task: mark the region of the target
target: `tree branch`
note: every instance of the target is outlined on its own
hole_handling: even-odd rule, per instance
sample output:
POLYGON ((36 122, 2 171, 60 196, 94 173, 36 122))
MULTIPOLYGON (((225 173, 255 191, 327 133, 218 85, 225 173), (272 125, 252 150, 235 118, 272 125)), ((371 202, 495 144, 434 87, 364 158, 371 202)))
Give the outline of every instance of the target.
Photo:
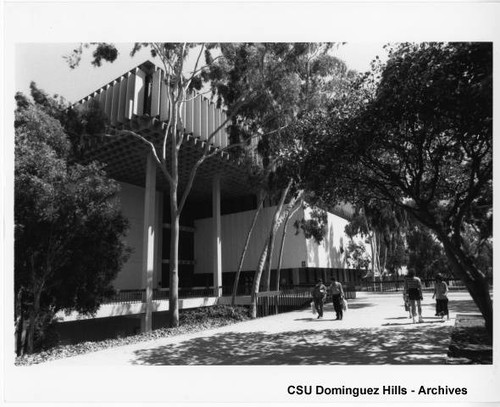
POLYGON ((197 72, 197 69, 201 55, 202 55, 205 48, 205 43, 202 43, 199 54, 198 54, 194 67, 193 72, 192 72, 190 77, 186 82, 186 87, 187 89, 194 78, 197 72))
POLYGON ((129 130, 122 130, 118 133, 121 135, 128 135, 132 136, 136 138, 148 146, 149 146, 155 160, 165 175, 170 185, 173 181, 171 176, 166 167, 165 161, 158 157, 154 144, 139 134, 129 130))

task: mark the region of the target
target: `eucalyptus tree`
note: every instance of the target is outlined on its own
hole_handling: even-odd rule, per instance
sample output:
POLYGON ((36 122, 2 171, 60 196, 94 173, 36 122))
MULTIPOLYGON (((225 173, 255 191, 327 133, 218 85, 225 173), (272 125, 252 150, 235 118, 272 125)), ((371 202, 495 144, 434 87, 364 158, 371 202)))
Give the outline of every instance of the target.
MULTIPOLYGON (((180 154, 186 134, 181 113, 188 99, 192 97, 191 92, 201 90, 205 82, 219 72, 213 72, 215 63, 220 57, 211 55, 217 44, 185 43, 136 43, 132 49, 131 56, 143 48, 148 48, 151 52, 152 57, 159 59, 162 63, 165 74, 163 80, 167 88, 168 114, 165 122, 162 145, 157 146, 141 134, 130 130, 121 130, 117 133, 122 136, 135 137, 148 147, 156 163, 169 185, 170 218, 171 232, 170 240, 169 301, 170 322, 171 326, 179 326, 178 282, 180 217, 192 188, 195 178, 200 167, 207 159, 220 153, 220 149, 211 149, 211 142, 219 131, 224 128, 233 115, 237 113, 242 106, 254 97, 255 93, 251 90, 244 94, 232 100, 231 111, 228 116, 212 133, 207 135, 206 141, 201 155, 190 169, 186 184, 181 193, 179 187, 180 180, 179 176, 180 154), (195 62, 191 68, 186 67, 188 58, 195 62)), ((118 56, 117 48, 112 44, 94 44, 93 65, 100 66, 103 61, 113 62, 118 56)), ((76 49, 67 59, 72 68, 76 67, 80 62, 83 51, 90 46, 86 44, 76 49)))
POLYGON ((404 213, 400 208, 385 204, 381 205, 376 201, 362 203, 358 201, 357 207, 353 216, 348 224, 345 228, 346 235, 352 239, 356 236, 360 236, 365 239, 370 245, 370 262, 371 268, 365 277, 371 277, 373 280, 386 274, 388 264, 390 264, 391 269, 400 268, 404 262, 404 242, 404 237, 408 228, 408 223, 404 213))
POLYGON ((233 117, 231 128, 231 137, 234 143, 247 143, 247 148, 261 166, 267 178, 267 188, 272 202, 277 204, 267 239, 263 245, 257 266, 251 294, 254 301, 266 265, 263 288, 268 291, 270 287, 271 268, 276 234, 279 227, 299 205, 304 193, 300 183, 300 168, 290 159, 292 155, 291 151, 301 147, 288 132, 288 127, 306 112, 322 105, 330 98, 342 91, 345 78, 352 74, 343 62, 331 55, 331 49, 337 45, 330 43, 243 43, 241 44, 221 44, 221 54, 225 57, 218 61, 220 76, 212 76, 212 86, 214 93, 226 103, 230 112, 235 101, 249 92, 256 92, 256 97, 249 103, 245 103, 233 117))
MULTIPOLYGON (((270 266, 277 225, 284 218, 283 209, 290 211, 292 207, 284 205, 288 191, 295 191, 294 203, 300 198, 301 191, 296 181, 300 177, 293 177, 293 182, 289 183, 290 176, 276 170, 289 158, 284 152, 282 139, 289 124, 304 111, 319 105, 328 97, 342 90, 340 77, 351 75, 343 63, 329 54, 333 44, 267 43, 180 44, 174 43, 141 43, 134 46, 132 54, 147 46, 154 57, 161 59, 166 74, 164 79, 168 89, 169 111, 162 145, 159 149, 139 134, 123 129, 120 134, 137 138, 149 146, 156 162, 170 185, 171 232, 170 277, 170 303, 171 321, 174 326, 178 324, 178 252, 179 218, 200 165, 218 151, 210 151, 210 143, 206 143, 203 153, 190 171, 189 178, 181 196, 178 192, 179 178, 178 174, 179 154, 185 135, 181 112, 190 90, 200 90, 204 83, 208 83, 218 106, 227 106, 227 121, 231 121, 229 150, 234 151, 233 156, 249 153, 263 167, 269 191, 275 191, 270 200, 283 202, 275 215, 269 238, 258 265, 253 292, 258 290, 264 263, 268 261, 267 287, 269 286, 270 266), (187 73, 185 68, 187 57, 194 61, 194 67, 187 73), (258 156, 254 151, 257 143, 258 156)), ((111 44, 95 44, 94 65, 99 66, 104 60, 113 62, 117 57, 116 47, 111 44)), ((84 47, 80 47, 67 59, 72 67, 78 65, 84 47)), ((209 142, 227 122, 223 122, 208 138, 209 142)))

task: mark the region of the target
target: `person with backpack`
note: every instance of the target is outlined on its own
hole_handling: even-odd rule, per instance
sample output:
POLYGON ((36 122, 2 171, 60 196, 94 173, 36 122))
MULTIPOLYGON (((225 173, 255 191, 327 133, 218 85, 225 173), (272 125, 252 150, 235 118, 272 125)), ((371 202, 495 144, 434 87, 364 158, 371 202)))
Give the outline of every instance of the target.
POLYGON ((315 308, 317 311, 318 315, 318 319, 323 317, 323 307, 326 296, 327 291, 326 287, 321 279, 319 279, 314 287, 312 291, 312 295, 315 308))

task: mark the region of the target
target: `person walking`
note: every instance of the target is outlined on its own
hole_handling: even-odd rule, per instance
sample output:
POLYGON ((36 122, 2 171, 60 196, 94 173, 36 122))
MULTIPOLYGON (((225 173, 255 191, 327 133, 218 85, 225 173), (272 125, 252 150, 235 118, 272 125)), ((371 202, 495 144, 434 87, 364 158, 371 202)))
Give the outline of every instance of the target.
POLYGON ((319 279, 314 287, 312 291, 312 295, 314 303, 315 308, 318 314, 318 319, 323 317, 323 308, 324 302, 326 298, 327 291, 326 287, 321 279, 319 279))
POLYGON ((432 298, 436 300, 436 316, 440 316, 442 319, 446 315, 449 321, 448 298, 448 285, 443 280, 442 276, 438 273, 435 278, 436 282, 435 283, 434 293, 432 298))
POLYGON ((405 280, 405 286, 404 290, 410 302, 410 309, 412 317, 413 323, 417 322, 416 321, 417 312, 418 310, 418 321, 419 323, 423 322, 422 314, 421 301, 423 300, 422 289, 422 284, 420 278, 416 277, 414 269, 409 269, 407 276, 405 280))
POLYGON ((405 311, 409 313, 409 317, 410 319, 412 318, 412 314, 411 310, 410 303, 408 296, 406 292, 403 292, 403 299, 405 311))
POLYGON ((336 320, 343 320, 343 309, 344 293, 343 288, 341 283, 332 278, 331 283, 329 287, 329 291, 332 297, 333 306, 336 314, 336 320))

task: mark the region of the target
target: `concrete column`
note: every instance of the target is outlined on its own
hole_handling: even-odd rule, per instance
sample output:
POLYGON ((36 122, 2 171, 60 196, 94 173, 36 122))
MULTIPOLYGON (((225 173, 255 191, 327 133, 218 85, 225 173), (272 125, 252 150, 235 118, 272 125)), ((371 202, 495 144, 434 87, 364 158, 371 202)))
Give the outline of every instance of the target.
POLYGON ((221 244, 221 209, 220 186, 220 176, 216 175, 213 180, 212 191, 212 212, 213 226, 212 231, 213 235, 213 265, 214 287, 219 287, 215 292, 217 297, 222 295, 221 287, 222 285, 222 267, 221 244))
POLYGON ((164 232, 163 227, 163 203, 164 197, 163 193, 156 193, 156 226, 157 230, 155 242, 155 263, 154 284, 154 288, 160 288, 159 283, 162 279, 162 265, 163 251, 162 253, 163 235, 164 232))
POLYGON ((143 286, 146 290, 146 311, 144 319, 143 332, 150 332, 152 329, 152 309, 155 261, 155 234, 157 225, 155 221, 156 216, 156 165, 153 158, 152 153, 148 153, 146 165, 146 180, 145 193, 144 216, 143 241, 143 257, 142 268, 143 286))

